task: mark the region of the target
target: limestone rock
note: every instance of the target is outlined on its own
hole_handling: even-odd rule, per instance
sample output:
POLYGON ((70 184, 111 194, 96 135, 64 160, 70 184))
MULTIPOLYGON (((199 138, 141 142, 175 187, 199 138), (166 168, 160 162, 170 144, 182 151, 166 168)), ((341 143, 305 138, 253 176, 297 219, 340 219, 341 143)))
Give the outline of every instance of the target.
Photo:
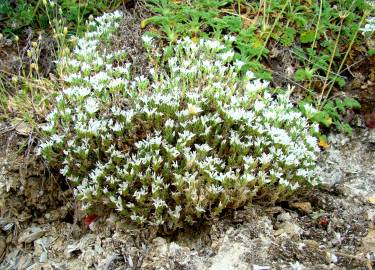
POLYGON ((297 202, 293 203, 290 203, 290 207, 298 210, 303 213, 305 213, 307 214, 312 212, 312 207, 310 202, 297 202))
POLYGON ((46 232, 46 231, 38 227, 31 227, 29 228, 28 228, 24 231, 23 231, 18 240, 18 243, 30 243, 42 237, 46 232))
POLYGON ((274 232, 274 235, 277 236, 285 235, 285 234, 290 237, 293 238, 299 239, 300 235, 303 233, 303 229, 300 228, 297 224, 287 221, 280 225, 278 230, 274 232))
POLYGON ((367 235, 367 236, 362 239, 362 250, 365 252, 375 252, 375 229, 370 229, 367 235))
POLYGON ((5 252, 6 248, 6 242, 5 237, 1 236, 0 237, 0 261, 3 256, 5 252))

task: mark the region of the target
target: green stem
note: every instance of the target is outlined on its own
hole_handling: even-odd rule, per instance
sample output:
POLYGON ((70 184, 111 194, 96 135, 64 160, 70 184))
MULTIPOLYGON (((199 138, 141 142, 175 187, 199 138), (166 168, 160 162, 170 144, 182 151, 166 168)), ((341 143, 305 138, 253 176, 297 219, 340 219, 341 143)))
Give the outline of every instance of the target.
POLYGON ((42 1, 43 0, 39 0, 36 5, 34 9, 33 15, 33 19, 34 18, 39 8, 39 6, 42 1))
POLYGON ((362 17, 358 27, 350 42, 349 46, 345 54, 343 59, 340 64, 338 71, 335 76, 333 80, 331 81, 329 89, 327 92, 327 93, 322 104, 323 107, 325 104, 329 95, 332 90, 332 89, 337 77, 339 76, 342 69, 350 52, 353 45, 361 27, 364 21, 367 17, 368 16, 367 12, 365 12, 362 17))
POLYGON ((320 5, 319 12, 318 21, 316 27, 314 39, 313 43, 311 47, 313 49, 315 47, 318 34, 319 27, 320 25, 322 10, 323 1, 320 1, 320 5))
MULTIPOLYGON (((318 37, 318 33, 320 25, 321 17, 322 13, 323 1, 320 1, 319 13, 318 17, 318 21, 316 27, 314 38, 314 40, 311 47, 313 50, 316 45, 317 37, 318 37)), ((312 81, 311 79, 307 88, 311 88, 312 81)), ((311 61, 311 55, 309 58, 309 61, 311 61)))
MULTIPOLYGON (((287 0, 283 7, 281 11, 276 18, 269 33, 268 34, 263 46, 265 47, 263 48, 266 48, 269 38, 270 38, 273 31, 275 27, 285 10, 285 9, 287 6, 290 0, 287 0)), ((261 52, 260 51, 257 57, 256 61, 260 61, 259 60, 261 56, 261 52)))
POLYGON ((321 100, 322 100, 325 90, 328 84, 329 77, 332 67, 332 66, 336 52, 338 47, 338 43, 340 39, 342 29, 345 18, 341 18, 340 22, 340 26, 338 36, 337 36, 333 52, 332 53, 328 68, 327 72, 322 89, 321 93, 319 97, 317 106, 319 110, 320 108, 321 100))

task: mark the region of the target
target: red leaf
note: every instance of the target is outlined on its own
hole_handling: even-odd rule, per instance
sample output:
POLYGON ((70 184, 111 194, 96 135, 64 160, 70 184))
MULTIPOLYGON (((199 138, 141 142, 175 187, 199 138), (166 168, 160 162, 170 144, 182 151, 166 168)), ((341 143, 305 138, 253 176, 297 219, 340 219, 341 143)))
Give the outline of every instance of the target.
POLYGON ((375 112, 371 112, 373 113, 368 113, 364 115, 364 117, 365 125, 369 128, 375 128, 375 112))
POLYGON ((330 221, 328 217, 326 216, 322 216, 319 220, 319 224, 322 226, 328 226, 328 225, 330 221))
POLYGON ((99 217, 95 214, 90 214, 92 215, 87 215, 84 219, 85 226, 86 225, 88 226, 89 225, 97 219, 99 217))

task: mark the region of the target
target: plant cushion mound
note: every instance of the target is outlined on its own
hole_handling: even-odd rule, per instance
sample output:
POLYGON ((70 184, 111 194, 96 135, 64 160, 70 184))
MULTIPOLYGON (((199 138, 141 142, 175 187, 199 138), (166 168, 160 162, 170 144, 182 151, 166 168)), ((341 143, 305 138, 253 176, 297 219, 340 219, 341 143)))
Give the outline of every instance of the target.
POLYGON ((259 198, 273 202, 285 199, 301 187, 317 184, 315 166, 319 150, 316 138, 310 134, 317 127, 308 125, 307 119, 293 107, 288 98, 289 92, 269 88, 268 83, 254 78, 252 72, 242 72, 243 63, 233 59, 235 53, 220 42, 212 39, 202 39, 195 42, 188 38, 178 41, 174 47, 162 50, 155 47, 152 38, 144 36, 145 47, 154 63, 147 76, 132 76, 131 65, 117 60, 124 52, 108 52, 101 50, 100 42, 109 42, 121 13, 104 15, 91 24, 92 28, 80 41, 69 59, 61 59, 60 64, 65 64, 65 80, 69 85, 57 99, 57 106, 50 114, 45 128, 46 138, 39 151, 51 165, 60 165, 61 173, 74 184, 75 195, 89 212, 99 204, 116 210, 128 220, 140 224, 163 226, 173 229, 218 215, 226 208, 237 208, 259 198))

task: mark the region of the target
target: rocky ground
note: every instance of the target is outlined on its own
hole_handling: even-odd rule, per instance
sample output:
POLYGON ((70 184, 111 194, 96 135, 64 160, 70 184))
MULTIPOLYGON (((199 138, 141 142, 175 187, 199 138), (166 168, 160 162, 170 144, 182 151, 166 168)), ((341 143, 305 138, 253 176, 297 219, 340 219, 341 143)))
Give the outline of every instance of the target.
POLYGON ((330 147, 322 153, 320 164, 324 183, 320 189, 313 190, 306 194, 300 194, 291 202, 270 207, 256 205, 236 211, 225 213, 222 218, 170 235, 157 234, 154 230, 130 227, 113 215, 98 217, 93 221, 78 211, 79 206, 74 203, 68 186, 60 179, 54 179, 39 161, 34 159, 32 154, 27 157, 17 154, 14 150, 22 140, 16 135, 13 139, 13 152, 9 151, 12 147, 3 147, 0 157, 1 209, 0 253, 2 257, 0 269, 214 269, 372 269, 375 265, 375 151, 375 130, 359 126, 351 136, 333 134, 329 136, 330 147))
MULTIPOLYGON (((272 206, 253 205, 240 210, 227 212, 218 220, 213 220, 173 234, 160 234, 153 230, 131 227, 113 215, 95 217, 82 215, 79 204, 74 202, 69 185, 46 168, 33 152, 34 141, 31 135, 27 137, 20 127, 0 126, 0 269, 194 269, 210 269, 214 270, 247 269, 261 270, 272 269, 373 269, 375 262, 375 130, 365 127, 362 118, 358 116, 358 122, 352 135, 329 134, 329 147, 322 153, 320 164, 323 183, 320 188, 298 195, 290 202, 272 206)), ((142 17, 129 15, 124 21, 121 33, 113 45, 131 51, 130 55, 139 55, 134 61, 139 74, 146 68, 141 46, 139 24, 142 17)))

